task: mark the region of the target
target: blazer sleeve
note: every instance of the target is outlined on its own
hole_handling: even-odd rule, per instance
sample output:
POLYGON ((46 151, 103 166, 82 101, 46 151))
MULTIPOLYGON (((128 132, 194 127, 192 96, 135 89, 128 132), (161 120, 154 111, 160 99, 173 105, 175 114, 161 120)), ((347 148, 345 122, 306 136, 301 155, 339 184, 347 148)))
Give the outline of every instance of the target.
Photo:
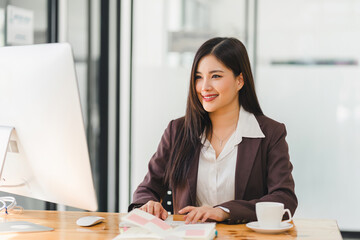
POLYGON ((167 164, 170 155, 171 147, 171 134, 173 121, 171 121, 165 131, 158 146, 156 153, 152 157, 148 165, 148 171, 144 179, 134 192, 133 197, 133 202, 128 206, 128 211, 141 206, 151 200, 155 201, 160 202, 163 197, 168 189, 168 187, 164 180, 166 164, 167 164))
POLYGON ((297 207, 298 202, 294 190, 294 181, 291 173, 293 168, 292 164, 290 163, 287 143, 285 139, 286 135, 286 129, 284 124, 280 124, 273 132, 266 150, 266 162, 265 160, 266 178, 267 194, 257 199, 247 200, 232 200, 218 205, 230 209, 230 219, 227 221, 229 224, 244 223, 251 221, 256 221, 255 204, 258 202, 280 202, 284 204, 284 207, 289 209, 293 215, 297 207))

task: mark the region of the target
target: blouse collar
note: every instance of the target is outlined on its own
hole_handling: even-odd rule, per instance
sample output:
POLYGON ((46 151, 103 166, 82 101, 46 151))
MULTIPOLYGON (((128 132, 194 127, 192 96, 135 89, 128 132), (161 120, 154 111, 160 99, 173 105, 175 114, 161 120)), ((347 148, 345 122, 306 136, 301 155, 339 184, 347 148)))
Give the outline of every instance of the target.
MULTIPOLYGON (((255 115, 247 111, 242 107, 240 106, 239 116, 237 126, 235 131, 235 135, 234 144, 237 145, 241 142, 243 137, 250 138, 265 138, 265 136, 261 130, 260 126, 257 120, 256 119, 255 115)), ((210 146, 210 142, 206 139, 205 132, 200 136, 201 138, 201 143, 206 147, 210 146)))

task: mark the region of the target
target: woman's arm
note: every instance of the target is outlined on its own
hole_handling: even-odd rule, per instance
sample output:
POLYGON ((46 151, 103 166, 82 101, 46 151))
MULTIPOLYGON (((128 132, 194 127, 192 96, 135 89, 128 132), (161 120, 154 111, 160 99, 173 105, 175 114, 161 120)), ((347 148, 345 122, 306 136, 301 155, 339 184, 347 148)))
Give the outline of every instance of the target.
POLYGON ((273 202, 280 202, 294 214, 297 204, 297 198, 294 191, 294 181, 291 173, 293 168, 292 164, 290 163, 288 149, 288 145, 285 139, 287 132, 284 124, 280 124, 273 130, 273 134, 270 137, 269 143, 264 151, 266 150, 266 171, 267 175, 266 180, 267 190, 267 194, 258 199, 246 200, 235 200, 223 203, 218 205, 230 209, 230 214, 229 223, 244 223, 256 220, 255 205, 258 202, 262 202, 266 201, 273 202))

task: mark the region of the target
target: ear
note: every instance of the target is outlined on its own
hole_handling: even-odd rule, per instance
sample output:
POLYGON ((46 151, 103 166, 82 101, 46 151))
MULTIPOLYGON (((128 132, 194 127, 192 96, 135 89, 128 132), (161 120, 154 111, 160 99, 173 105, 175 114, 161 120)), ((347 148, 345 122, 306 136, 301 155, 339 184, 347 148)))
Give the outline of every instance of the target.
POLYGON ((238 92, 244 85, 244 82, 243 75, 241 72, 236 78, 237 88, 238 92))

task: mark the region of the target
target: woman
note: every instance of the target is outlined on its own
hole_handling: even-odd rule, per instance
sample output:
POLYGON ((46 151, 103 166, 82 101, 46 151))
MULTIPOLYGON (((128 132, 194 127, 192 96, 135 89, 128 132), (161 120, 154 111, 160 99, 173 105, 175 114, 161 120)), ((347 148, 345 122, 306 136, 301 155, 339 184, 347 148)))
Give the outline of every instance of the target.
POLYGON ((184 218, 187 223, 210 220, 223 221, 230 223, 244 223, 256 220, 255 207, 256 202, 264 201, 281 202, 294 214, 297 204, 297 199, 294 190, 294 182, 291 174, 292 166, 289 160, 288 147, 285 140, 286 132, 285 126, 263 115, 256 94, 248 56, 245 47, 239 40, 232 38, 213 38, 204 43, 196 53, 192 67, 189 92, 185 117, 171 121, 162 137, 159 147, 149 163, 149 170, 143 181, 134 192, 133 203, 129 206, 129 210, 136 207, 166 220, 167 214, 161 204, 161 200, 169 188, 173 190, 173 201, 174 213, 186 214, 184 218))

